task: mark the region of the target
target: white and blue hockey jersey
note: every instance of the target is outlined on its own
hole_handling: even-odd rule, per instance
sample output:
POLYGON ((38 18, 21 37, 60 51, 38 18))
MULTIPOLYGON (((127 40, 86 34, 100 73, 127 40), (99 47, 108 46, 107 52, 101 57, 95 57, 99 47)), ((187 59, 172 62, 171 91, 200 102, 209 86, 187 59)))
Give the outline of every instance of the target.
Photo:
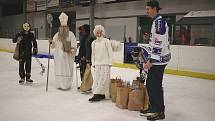
POLYGON ((168 38, 169 40, 168 32, 169 34, 169 28, 166 21, 159 15, 157 15, 154 19, 152 25, 150 37, 149 46, 150 50, 149 54, 149 58, 150 62, 154 65, 164 65, 168 63, 170 61, 171 57, 169 41, 168 38))

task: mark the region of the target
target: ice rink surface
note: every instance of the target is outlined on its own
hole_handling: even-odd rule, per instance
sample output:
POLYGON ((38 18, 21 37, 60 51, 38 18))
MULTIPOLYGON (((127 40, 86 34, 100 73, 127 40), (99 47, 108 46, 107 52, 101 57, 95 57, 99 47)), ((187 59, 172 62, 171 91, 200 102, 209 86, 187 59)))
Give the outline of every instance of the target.
MULTIPOLYGON (((53 60, 51 60, 50 67, 49 89, 46 93, 46 72, 43 77, 39 74, 41 69, 34 58, 32 60, 32 78, 35 82, 30 85, 19 85, 18 82, 19 78, 18 73, 18 62, 12 59, 12 54, 10 53, 0 52, 0 121, 147 121, 145 117, 140 116, 138 111, 129 111, 125 109, 119 109, 110 99, 95 103, 89 103, 88 100, 93 94, 82 94, 76 90, 76 75, 74 72, 74 79, 72 89, 68 91, 60 91, 55 88, 54 71, 54 65, 53 60)), ((170 75, 164 75, 164 81, 163 83, 165 95, 166 117, 165 121, 215 121, 215 81, 186 77, 170 75)), ((135 79, 138 74, 138 70, 129 69, 112 67, 111 73, 111 77, 114 78, 118 76, 127 81, 135 79)), ((40 59, 43 64, 47 67, 47 59, 40 59)))

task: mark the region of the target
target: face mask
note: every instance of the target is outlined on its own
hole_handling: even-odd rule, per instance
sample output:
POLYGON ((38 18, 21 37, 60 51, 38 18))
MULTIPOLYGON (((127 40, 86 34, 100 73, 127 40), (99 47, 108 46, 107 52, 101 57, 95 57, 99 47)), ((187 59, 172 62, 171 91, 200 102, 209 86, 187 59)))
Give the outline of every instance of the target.
POLYGON ((24 23, 23 25, 23 29, 26 31, 29 31, 30 29, 30 25, 28 23, 24 23))

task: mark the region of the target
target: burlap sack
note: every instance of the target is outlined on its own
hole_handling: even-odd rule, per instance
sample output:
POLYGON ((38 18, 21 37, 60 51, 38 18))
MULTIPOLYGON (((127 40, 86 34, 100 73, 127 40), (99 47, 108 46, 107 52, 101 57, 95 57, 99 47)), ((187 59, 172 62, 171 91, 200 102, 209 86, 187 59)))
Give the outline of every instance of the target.
POLYGON ((116 100, 117 91, 117 87, 122 86, 122 80, 120 79, 111 79, 110 88, 109 87, 110 95, 112 102, 115 102, 116 100))
POLYGON ((13 56, 13 59, 17 60, 18 62, 20 58, 19 55, 19 43, 17 43, 15 49, 13 56))
POLYGON ((84 91, 83 92, 87 91, 91 89, 93 84, 93 79, 91 71, 91 67, 90 66, 86 66, 86 67, 83 78, 80 88, 80 91, 84 91))
POLYGON ((129 87, 127 86, 119 86, 121 87, 117 87, 117 91, 116 102, 116 106, 122 109, 127 109, 128 105, 128 99, 129 91, 129 87))

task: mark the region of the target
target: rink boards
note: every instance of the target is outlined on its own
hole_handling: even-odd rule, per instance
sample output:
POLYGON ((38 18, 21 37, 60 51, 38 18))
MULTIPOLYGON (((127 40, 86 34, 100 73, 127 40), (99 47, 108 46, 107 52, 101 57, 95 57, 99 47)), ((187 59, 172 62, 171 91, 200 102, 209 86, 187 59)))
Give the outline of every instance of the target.
MULTIPOLYGON (((171 48, 172 58, 166 69, 166 73, 170 74, 174 74, 178 75, 195 77, 208 79, 215 80, 215 58, 213 52, 215 52, 215 47, 201 46, 193 46, 175 45, 171 45, 171 48)), ((114 58, 114 66, 121 67, 125 67, 137 69, 136 68, 133 64, 125 64, 123 63, 124 49, 120 50, 122 51, 116 52, 115 52, 113 56, 114 58)), ((10 39, 0 38, 0 50, 3 51, 9 52, 13 52, 16 45, 12 43, 12 39, 10 39)), ((38 53, 42 55, 47 55, 48 51, 48 41, 46 40, 37 40, 38 44, 39 51, 38 53)), ((50 54, 53 55, 53 49, 50 54)))

